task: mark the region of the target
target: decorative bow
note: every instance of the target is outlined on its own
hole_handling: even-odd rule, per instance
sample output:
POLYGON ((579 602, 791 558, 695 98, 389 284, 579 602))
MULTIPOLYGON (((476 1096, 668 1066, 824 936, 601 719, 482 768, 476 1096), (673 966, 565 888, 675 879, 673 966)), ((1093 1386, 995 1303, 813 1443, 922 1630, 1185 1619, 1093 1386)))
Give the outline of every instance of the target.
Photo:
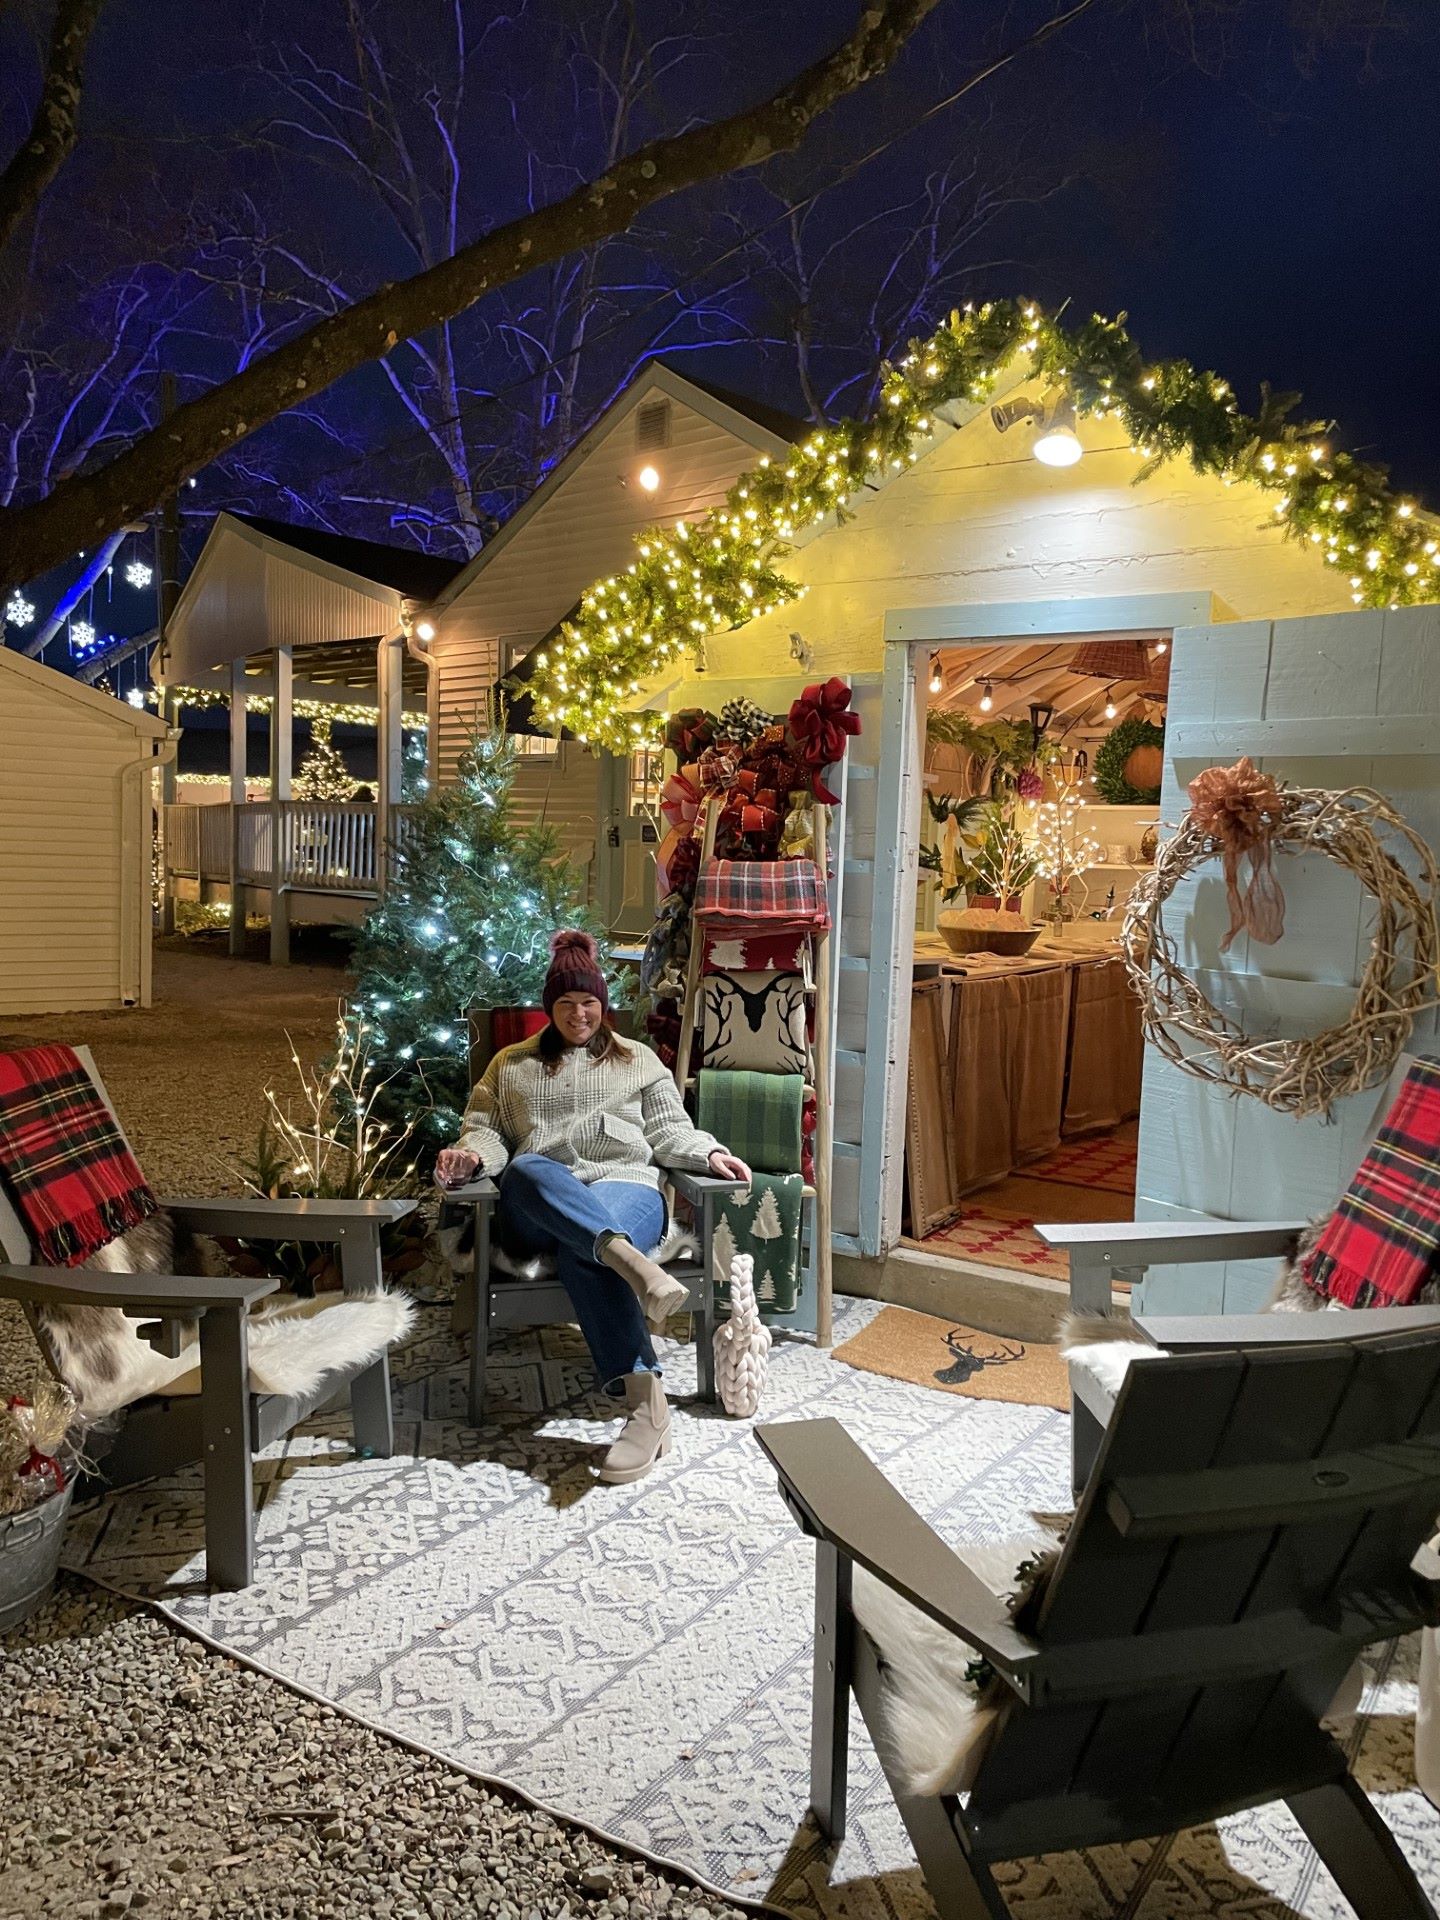
POLYGON ((660 794, 660 810, 668 826, 672 829, 682 832, 692 829, 697 819, 702 793, 702 785, 699 765, 692 764, 681 767, 665 781, 660 794))
POLYGON ((734 784, 739 768, 738 758, 718 746, 711 746, 701 754, 696 769, 701 787, 707 793, 728 790, 734 784))
POLYGON ((1231 923, 1220 947, 1225 952, 1240 931, 1246 931, 1265 945, 1277 943, 1284 931, 1285 900, 1272 864, 1272 837, 1285 818, 1286 802, 1273 777, 1257 771, 1248 757, 1243 757, 1231 768, 1208 768, 1189 783, 1191 822, 1220 845, 1231 923), (1251 869, 1249 884, 1242 891, 1239 876, 1241 858, 1248 855, 1251 869))
POLYGON ((682 765, 698 760, 705 749, 712 745, 716 736, 716 718, 703 708, 695 707, 667 716, 665 746, 682 765))
POLYGON ((861 733, 861 717, 850 709, 851 690, 840 677, 835 676, 827 681, 809 686, 790 708, 789 725, 802 759, 811 773, 812 789, 817 799, 831 805, 838 803, 838 796, 828 791, 822 779, 824 769, 842 758, 849 738, 861 733))

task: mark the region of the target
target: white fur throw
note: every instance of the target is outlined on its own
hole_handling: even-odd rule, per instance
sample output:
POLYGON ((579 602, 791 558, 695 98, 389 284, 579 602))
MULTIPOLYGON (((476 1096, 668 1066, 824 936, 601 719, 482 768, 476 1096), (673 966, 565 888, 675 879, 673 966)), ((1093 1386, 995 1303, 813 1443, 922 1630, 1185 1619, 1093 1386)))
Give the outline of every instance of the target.
POLYGON ((730 1311, 728 1320, 716 1329, 713 1340, 717 1390, 725 1411, 733 1417, 749 1418, 758 1410, 768 1372, 768 1358, 772 1340, 770 1330, 762 1323, 753 1285, 754 1257, 738 1253, 732 1257, 729 1281, 730 1311))
POLYGON ((1118 1394, 1129 1367, 1136 1362, 1167 1358, 1166 1352, 1133 1334, 1126 1318, 1098 1316, 1069 1316, 1061 1329, 1060 1351, 1070 1366, 1086 1373, 1113 1399, 1118 1394))
MULTIPOLYGON (((905 1793, 924 1797, 963 1791, 971 1784, 1004 1700, 1003 1692, 978 1693, 965 1671, 978 1656, 974 1649, 858 1566, 853 1577, 852 1603, 856 1619, 881 1656, 882 1679, 880 1744, 885 1763, 905 1793)), ((1016 1569, 1040 1548, 1053 1546, 1053 1534, 1040 1533, 987 1545, 967 1545, 962 1556, 970 1570, 999 1596, 1016 1590, 1016 1569)))
MULTIPOLYGON (((248 1329, 250 1391, 301 1398, 314 1394, 328 1374, 354 1375, 408 1335, 416 1309, 407 1295, 386 1290, 366 1295, 329 1295, 313 1301, 273 1303, 250 1315, 248 1329)), ((139 1324, 114 1309, 81 1309, 89 1324, 77 1328, 71 1313, 55 1312, 46 1328, 63 1379, 75 1394, 83 1416, 95 1420, 155 1393, 190 1394, 200 1391, 200 1350, 197 1330, 173 1359, 156 1352, 140 1335, 139 1324)))

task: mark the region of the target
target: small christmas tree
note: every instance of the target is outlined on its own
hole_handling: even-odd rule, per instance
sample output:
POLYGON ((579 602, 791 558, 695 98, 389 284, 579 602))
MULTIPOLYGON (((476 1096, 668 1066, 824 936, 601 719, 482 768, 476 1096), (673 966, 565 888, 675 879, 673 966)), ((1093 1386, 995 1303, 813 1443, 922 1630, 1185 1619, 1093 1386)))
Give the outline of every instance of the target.
POLYGON ((332 721, 328 715, 318 715, 311 721, 311 745, 293 777, 292 790, 297 799, 317 802, 342 802, 350 800, 356 784, 332 738, 332 721))
POLYGON ((581 878, 560 851, 556 832, 545 825, 517 826, 511 813, 517 755, 498 712, 488 733, 477 733, 457 766, 454 783, 427 795, 411 818, 386 895, 362 926, 354 950, 353 1014, 366 1022, 376 1078, 386 1082, 374 1109, 378 1119, 415 1123, 415 1144, 426 1156, 455 1139, 470 1083, 468 1009, 539 1006, 553 933, 564 927, 585 927, 603 940, 603 927, 583 908, 581 878))

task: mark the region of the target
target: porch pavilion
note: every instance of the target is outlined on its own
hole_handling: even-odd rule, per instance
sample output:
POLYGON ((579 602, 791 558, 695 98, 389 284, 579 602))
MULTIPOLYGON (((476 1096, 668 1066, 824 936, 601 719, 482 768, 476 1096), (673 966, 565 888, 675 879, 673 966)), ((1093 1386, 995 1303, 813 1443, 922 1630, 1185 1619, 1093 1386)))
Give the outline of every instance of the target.
POLYGON ((152 657, 152 677, 177 717, 187 707, 229 705, 229 788, 222 806, 181 806, 168 793, 164 823, 166 924, 171 923, 178 882, 222 883, 231 899, 231 951, 242 946, 247 900, 268 894, 272 964, 288 961, 290 918, 355 919, 384 888, 387 850, 404 828, 401 801, 402 728, 430 726, 435 708, 426 611, 461 567, 456 561, 265 519, 220 513, 152 657), (328 709, 333 717, 377 727, 377 798, 373 804, 296 801, 293 792, 293 722, 328 709), (255 709, 268 713, 270 793, 266 802, 246 800, 246 722, 255 709))

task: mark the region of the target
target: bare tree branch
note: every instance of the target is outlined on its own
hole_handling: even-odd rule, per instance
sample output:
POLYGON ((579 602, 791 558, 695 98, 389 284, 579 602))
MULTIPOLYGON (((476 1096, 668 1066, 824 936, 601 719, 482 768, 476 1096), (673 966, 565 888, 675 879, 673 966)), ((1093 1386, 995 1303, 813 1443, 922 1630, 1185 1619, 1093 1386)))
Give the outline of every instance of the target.
POLYGON ((640 212, 672 193, 796 148, 818 116, 888 67, 940 0, 867 0, 856 28, 842 44, 761 105, 643 146, 590 184, 495 231, 428 269, 374 293, 310 328, 182 407, 107 465, 61 482, 46 500, 0 515, 3 585, 24 581, 151 509, 190 474, 287 410, 393 350, 397 343, 449 320, 485 296, 554 260, 628 228, 640 212))
POLYGON ((75 146, 78 137, 82 63, 89 40, 105 0, 58 0, 40 100, 28 134, 0 175, 0 249, 39 200, 75 146))

